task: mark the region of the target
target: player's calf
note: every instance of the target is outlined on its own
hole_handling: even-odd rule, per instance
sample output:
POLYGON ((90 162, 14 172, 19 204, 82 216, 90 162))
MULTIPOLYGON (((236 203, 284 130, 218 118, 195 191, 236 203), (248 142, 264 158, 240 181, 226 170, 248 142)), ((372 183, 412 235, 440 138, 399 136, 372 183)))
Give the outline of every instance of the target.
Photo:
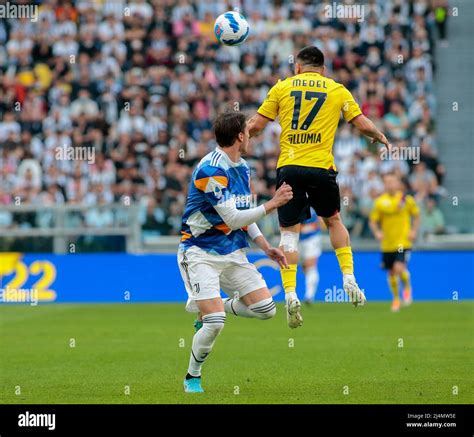
POLYGON ((406 306, 412 305, 411 304, 413 300, 412 297, 412 290, 411 286, 410 273, 404 264, 402 270, 399 275, 401 281, 403 285, 403 304, 406 306))
POLYGON ((200 384, 201 370, 204 363, 211 351, 217 337, 224 327, 226 317, 224 312, 214 312, 206 315, 202 317, 202 328, 197 331, 194 336, 192 345, 188 371, 184 384, 185 392, 201 392, 202 390, 200 384), (191 381, 194 379, 199 379, 199 381, 191 381))

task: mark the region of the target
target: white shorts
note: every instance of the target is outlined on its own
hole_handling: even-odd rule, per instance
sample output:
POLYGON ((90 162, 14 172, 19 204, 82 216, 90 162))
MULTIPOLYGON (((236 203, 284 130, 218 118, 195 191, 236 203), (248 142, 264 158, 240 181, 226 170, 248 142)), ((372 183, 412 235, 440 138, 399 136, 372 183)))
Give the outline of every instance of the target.
POLYGON ((220 290, 232 297, 235 291, 241 297, 251 292, 268 286, 255 265, 249 262, 244 249, 237 250, 227 255, 210 254, 195 245, 185 250, 180 248, 177 255, 179 268, 188 296, 186 310, 190 312, 198 312, 199 310, 195 302, 201 300, 221 297, 220 290))
POLYGON ((321 254, 321 238, 319 234, 318 234, 304 240, 300 240, 299 245, 299 256, 300 260, 304 262, 309 259, 315 258, 319 258, 321 254))

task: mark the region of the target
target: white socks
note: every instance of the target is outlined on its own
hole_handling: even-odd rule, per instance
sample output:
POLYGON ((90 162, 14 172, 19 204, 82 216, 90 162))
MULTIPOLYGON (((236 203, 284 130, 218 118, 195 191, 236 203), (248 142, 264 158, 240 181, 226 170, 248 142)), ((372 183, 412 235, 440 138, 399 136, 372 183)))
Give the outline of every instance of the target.
POLYGON ((253 313, 255 317, 262 320, 271 318, 275 316, 276 312, 276 305, 272 298, 264 299, 256 303, 249 305, 248 308, 253 313))
POLYGON ((225 320, 226 316, 224 312, 215 312, 202 317, 203 324, 202 328, 194 335, 193 340, 191 353, 188 370, 189 374, 194 377, 201 377, 201 369, 205 360, 211 351, 216 338, 224 327, 225 320))
POLYGON ((238 299, 236 298, 227 298, 223 300, 224 304, 225 312, 231 314, 242 317, 263 319, 261 320, 272 318, 276 313, 276 306, 272 298, 264 299, 256 303, 247 306, 238 299))
POLYGON ((315 266, 311 268, 306 270, 305 275, 306 288, 305 295, 305 299, 308 300, 312 301, 314 299, 319 281, 319 273, 315 266))

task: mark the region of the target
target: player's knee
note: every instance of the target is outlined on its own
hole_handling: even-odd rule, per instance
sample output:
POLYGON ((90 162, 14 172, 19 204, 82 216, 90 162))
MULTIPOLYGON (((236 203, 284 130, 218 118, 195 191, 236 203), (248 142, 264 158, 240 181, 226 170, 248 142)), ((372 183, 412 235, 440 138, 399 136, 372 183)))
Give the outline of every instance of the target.
POLYGON ((207 322, 209 323, 204 322, 203 324, 203 328, 216 338, 224 328, 225 322, 207 322))
POLYGON ((224 329, 225 321, 226 317, 224 312, 212 313, 202 317, 203 325, 203 329, 207 330, 206 331, 215 336, 219 335, 220 332, 224 329))
POLYGON ((405 270, 405 267, 403 263, 399 262, 395 262, 393 266, 393 270, 394 274, 399 275, 405 270))
POLYGON ((276 315, 276 305, 272 298, 264 299, 254 304, 248 306, 254 315, 254 317, 263 320, 270 319, 276 315))
POLYGON ((397 275, 393 270, 388 272, 388 277, 389 279, 396 278, 397 276, 397 275))

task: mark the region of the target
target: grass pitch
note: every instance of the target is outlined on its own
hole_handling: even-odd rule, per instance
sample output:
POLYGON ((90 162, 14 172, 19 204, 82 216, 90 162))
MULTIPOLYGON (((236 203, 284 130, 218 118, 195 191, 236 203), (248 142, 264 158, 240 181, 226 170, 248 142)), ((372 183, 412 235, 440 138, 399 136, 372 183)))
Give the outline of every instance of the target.
POLYGON ((364 308, 354 309, 350 304, 318 303, 309 308, 303 307, 304 326, 292 331, 286 325, 284 307, 279 303, 277 317, 267 321, 238 318, 228 315, 225 329, 219 337, 203 371, 204 394, 184 394, 181 382, 186 372, 193 333, 193 316, 185 312, 183 304, 42 305, 41 306, 0 306, 0 403, 473 403, 473 350, 474 302, 418 302, 396 314, 389 313, 389 303, 371 302, 364 308))

